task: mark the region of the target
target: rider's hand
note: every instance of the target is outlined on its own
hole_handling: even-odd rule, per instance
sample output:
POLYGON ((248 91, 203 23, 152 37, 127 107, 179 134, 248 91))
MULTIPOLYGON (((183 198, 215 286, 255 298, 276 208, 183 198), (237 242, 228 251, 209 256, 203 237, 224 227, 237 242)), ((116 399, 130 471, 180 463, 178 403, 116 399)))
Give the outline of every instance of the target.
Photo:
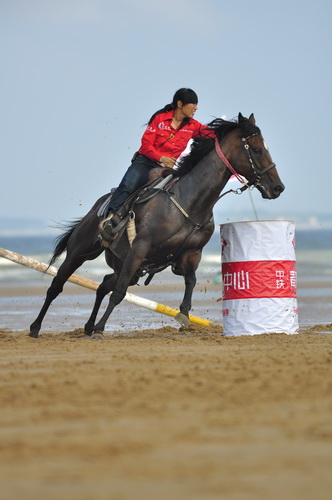
POLYGON ((169 157, 163 156, 160 159, 160 163, 161 163, 165 166, 171 168, 173 168, 175 164, 177 159, 173 157, 169 157))

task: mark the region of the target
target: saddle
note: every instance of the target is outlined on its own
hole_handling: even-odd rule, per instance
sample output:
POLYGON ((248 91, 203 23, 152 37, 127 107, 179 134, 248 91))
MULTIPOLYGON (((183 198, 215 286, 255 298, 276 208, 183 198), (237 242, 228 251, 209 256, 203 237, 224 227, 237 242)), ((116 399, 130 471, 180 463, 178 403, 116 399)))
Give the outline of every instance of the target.
MULTIPOLYGON (((133 210, 134 206, 147 202, 157 194, 166 189, 168 190, 179 178, 175 177, 173 169, 165 168, 156 168, 150 171, 151 176, 151 180, 132 194, 120 208, 112 217, 114 239, 110 242, 104 239, 102 233, 100 237, 102 244, 107 248, 116 246, 118 238, 124 231, 127 227, 128 239, 131 246, 132 242, 136 235, 135 223, 134 221, 135 215, 133 210)), ((105 220, 108 204, 115 190, 113 188, 109 197, 104 202, 99 209, 97 215, 105 220)))

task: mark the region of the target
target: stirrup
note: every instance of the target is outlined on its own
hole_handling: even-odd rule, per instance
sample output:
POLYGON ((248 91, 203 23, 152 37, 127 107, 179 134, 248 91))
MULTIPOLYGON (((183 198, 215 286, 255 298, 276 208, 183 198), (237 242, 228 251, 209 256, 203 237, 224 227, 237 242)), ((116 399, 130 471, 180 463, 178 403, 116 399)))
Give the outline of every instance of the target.
POLYGON ((99 223, 98 228, 100 231, 104 229, 105 225, 113 218, 114 214, 112 213, 104 219, 99 223))
POLYGON ((106 248, 109 247, 110 243, 118 236, 118 233, 113 233, 113 226, 112 222, 110 222, 113 218, 114 214, 112 212, 108 217, 101 221, 98 226, 99 232, 99 238, 101 241, 102 245, 106 247, 106 248))

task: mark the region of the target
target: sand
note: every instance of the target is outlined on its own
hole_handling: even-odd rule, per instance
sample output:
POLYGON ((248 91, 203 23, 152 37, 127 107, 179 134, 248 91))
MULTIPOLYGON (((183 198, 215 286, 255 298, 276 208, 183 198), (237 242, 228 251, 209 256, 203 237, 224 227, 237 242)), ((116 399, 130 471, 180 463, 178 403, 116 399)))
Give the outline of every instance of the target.
POLYGON ((43 333, 39 339, 30 339, 25 332, 2 330, 0 334, 0 485, 0 499, 137 500, 281 499, 321 500, 332 498, 332 324, 307 329, 297 335, 275 334, 226 338, 220 334, 220 328, 197 328, 181 332, 176 327, 136 330, 120 333, 106 333, 103 340, 90 340, 79 329, 69 332, 43 333))

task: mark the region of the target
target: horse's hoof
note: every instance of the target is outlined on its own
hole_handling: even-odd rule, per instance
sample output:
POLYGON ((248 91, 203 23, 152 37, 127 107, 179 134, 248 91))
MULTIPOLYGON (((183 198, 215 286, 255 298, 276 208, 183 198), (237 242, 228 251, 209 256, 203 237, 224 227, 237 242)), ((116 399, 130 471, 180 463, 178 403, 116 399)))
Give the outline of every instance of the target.
POLYGON ((89 337, 91 338, 89 339, 94 340, 104 340, 104 336, 103 333, 95 333, 89 337))
POLYGON ((31 332, 27 335, 32 338, 37 338, 39 337, 39 333, 37 332, 29 331, 31 332))
POLYGON ((93 328, 88 328, 85 326, 84 330, 84 334, 88 336, 91 336, 93 333, 93 328))
POLYGON ((175 317, 176 320, 184 327, 188 327, 190 323, 188 317, 183 314, 184 313, 179 312, 175 317))

